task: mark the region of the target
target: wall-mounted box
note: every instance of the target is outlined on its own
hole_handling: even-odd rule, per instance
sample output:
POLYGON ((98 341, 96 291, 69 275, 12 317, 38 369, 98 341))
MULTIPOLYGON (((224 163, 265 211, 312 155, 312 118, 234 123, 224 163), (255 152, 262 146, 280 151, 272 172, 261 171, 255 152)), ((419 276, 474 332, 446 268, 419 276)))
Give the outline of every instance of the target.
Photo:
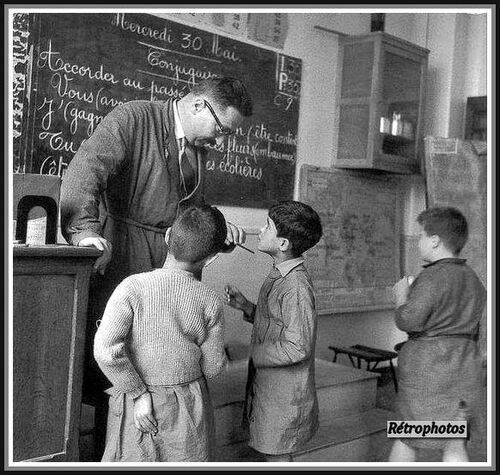
POLYGON ((421 144, 422 114, 425 82, 429 50, 383 32, 375 32, 364 35, 347 36, 339 38, 339 75, 337 83, 339 101, 337 106, 334 132, 335 142, 334 166, 341 168, 356 168, 373 169, 401 173, 419 173, 421 169, 419 151, 421 144))

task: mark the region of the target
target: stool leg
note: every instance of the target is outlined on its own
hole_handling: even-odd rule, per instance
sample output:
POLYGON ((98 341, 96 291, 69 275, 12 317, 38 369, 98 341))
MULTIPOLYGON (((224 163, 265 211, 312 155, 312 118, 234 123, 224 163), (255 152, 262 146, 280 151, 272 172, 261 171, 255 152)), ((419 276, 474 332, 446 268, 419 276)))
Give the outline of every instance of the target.
POLYGON ((334 362, 334 364, 337 360, 337 352, 334 351, 334 356, 332 362, 334 362))
POLYGON ((348 355, 349 358, 353 367, 356 367, 356 365, 351 355, 348 355))
POLYGON ((396 374, 394 366, 392 360, 390 360, 390 366, 392 375, 395 388, 395 391, 398 392, 398 386, 396 374))

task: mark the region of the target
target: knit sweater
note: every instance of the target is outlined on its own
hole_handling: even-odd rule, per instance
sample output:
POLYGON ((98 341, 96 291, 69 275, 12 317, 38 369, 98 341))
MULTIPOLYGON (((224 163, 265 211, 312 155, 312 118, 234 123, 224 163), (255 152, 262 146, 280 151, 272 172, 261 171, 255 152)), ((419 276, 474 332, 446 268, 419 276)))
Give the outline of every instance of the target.
POLYGON ((209 378, 222 371, 226 363, 223 332, 223 307, 218 295, 188 272, 179 270, 157 269, 149 272, 132 275, 120 283, 109 300, 94 341, 94 356, 100 368, 118 391, 137 397, 146 391, 148 386, 165 386, 189 383, 204 375, 209 378))

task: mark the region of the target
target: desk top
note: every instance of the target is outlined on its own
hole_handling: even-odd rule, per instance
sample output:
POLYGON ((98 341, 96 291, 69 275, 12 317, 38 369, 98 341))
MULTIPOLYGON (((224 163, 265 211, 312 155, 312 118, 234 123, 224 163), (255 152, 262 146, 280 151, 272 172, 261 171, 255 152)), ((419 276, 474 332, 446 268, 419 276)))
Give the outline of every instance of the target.
POLYGON ((94 247, 82 247, 59 244, 49 244, 45 245, 13 245, 13 257, 62 257, 95 258, 100 256, 103 253, 94 247))

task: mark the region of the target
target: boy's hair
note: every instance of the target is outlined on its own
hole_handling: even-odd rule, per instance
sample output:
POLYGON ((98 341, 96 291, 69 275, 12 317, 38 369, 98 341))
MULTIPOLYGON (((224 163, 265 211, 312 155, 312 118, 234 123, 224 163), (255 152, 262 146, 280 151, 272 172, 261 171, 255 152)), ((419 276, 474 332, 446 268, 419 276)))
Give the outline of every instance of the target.
POLYGON ((198 262, 206 258, 219 252, 223 247, 226 237, 227 232, 225 218, 217 208, 206 205, 200 206, 191 206, 181 213, 175 220, 171 228, 169 243, 169 250, 178 261, 193 263, 198 262))
POLYGON ((225 109, 230 106, 235 107, 243 116, 248 117, 252 115, 253 109, 252 99, 244 83, 238 79, 231 77, 214 77, 202 81, 194 86, 190 91, 197 95, 205 95, 216 103, 221 107, 225 109))
POLYGON ((417 222, 421 225, 428 236, 437 235, 441 239, 448 250, 458 255, 464 246, 468 238, 468 227, 466 219, 462 213, 458 209, 450 207, 435 207, 422 211, 417 218, 417 222))
POLYGON ((283 201, 272 206, 269 210, 268 214, 275 224, 277 231, 277 236, 288 239, 292 245, 292 256, 297 257, 318 243, 322 235, 322 228, 321 221, 317 213, 310 206, 298 201, 283 201))

